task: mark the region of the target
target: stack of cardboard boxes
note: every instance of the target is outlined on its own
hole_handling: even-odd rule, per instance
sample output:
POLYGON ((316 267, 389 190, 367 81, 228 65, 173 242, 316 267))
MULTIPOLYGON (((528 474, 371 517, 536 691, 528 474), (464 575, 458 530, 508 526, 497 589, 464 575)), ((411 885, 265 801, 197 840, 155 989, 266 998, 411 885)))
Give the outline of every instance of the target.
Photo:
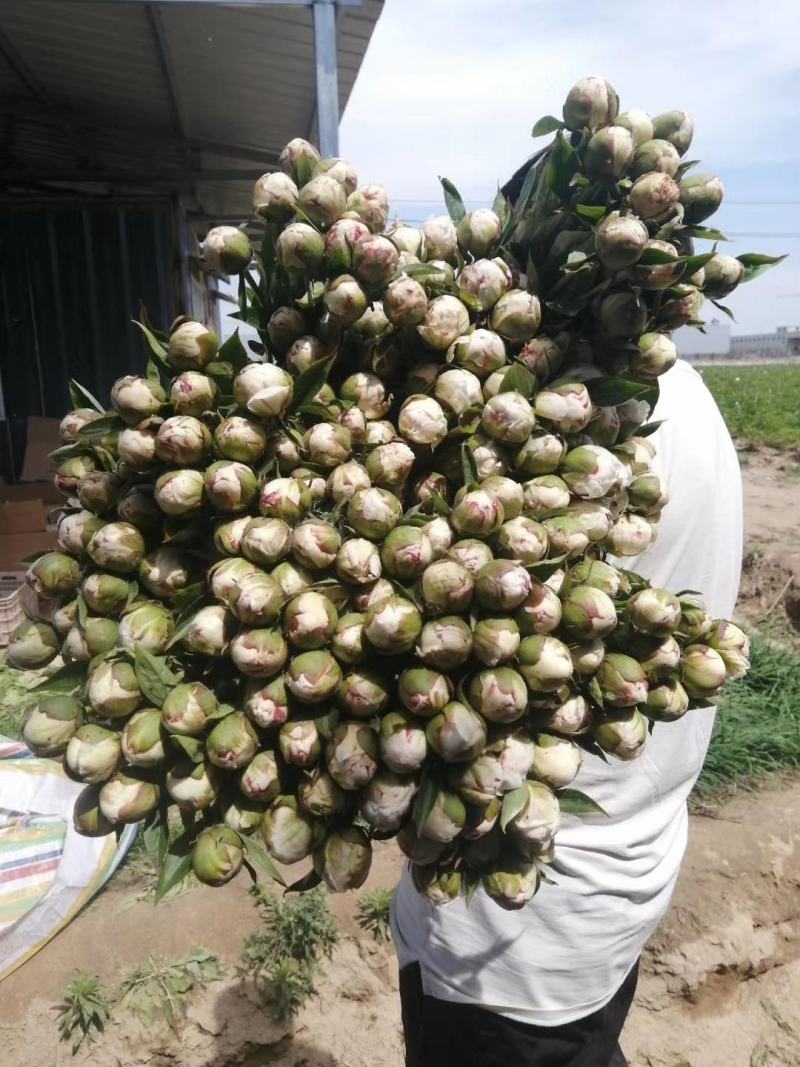
POLYGON ((56 545, 55 525, 50 520, 49 513, 54 505, 64 502, 52 482, 54 467, 47 454, 59 446, 58 420, 32 417, 28 421, 27 445, 21 479, 18 484, 0 484, 0 596, 7 595, 27 569, 22 560, 34 553, 53 549, 56 545))

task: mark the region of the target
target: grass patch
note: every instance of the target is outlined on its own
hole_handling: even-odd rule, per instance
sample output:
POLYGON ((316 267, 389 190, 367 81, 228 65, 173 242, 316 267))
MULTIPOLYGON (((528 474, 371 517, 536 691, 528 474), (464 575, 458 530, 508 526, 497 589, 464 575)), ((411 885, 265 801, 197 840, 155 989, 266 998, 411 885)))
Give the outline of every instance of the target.
POLYGON ((752 641, 751 670, 744 679, 729 684, 719 709, 707 757, 695 791, 703 799, 736 786, 752 786, 756 781, 776 772, 800 769, 800 660, 788 650, 761 636, 755 636, 752 641))
POLYGON ((800 364, 777 364, 761 366, 702 367, 702 376, 714 397, 732 434, 760 443, 782 447, 800 446, 800 364))
POLYGON ((44 678, 47 672, 27 672, 25 684, 21 683, 22 674, 7 665, 4 653, 0 653, 0 734, 15 740, 21 740, 22 728, 28 712, 36 701, 37 696, 29 692, 30 688, 44 678))

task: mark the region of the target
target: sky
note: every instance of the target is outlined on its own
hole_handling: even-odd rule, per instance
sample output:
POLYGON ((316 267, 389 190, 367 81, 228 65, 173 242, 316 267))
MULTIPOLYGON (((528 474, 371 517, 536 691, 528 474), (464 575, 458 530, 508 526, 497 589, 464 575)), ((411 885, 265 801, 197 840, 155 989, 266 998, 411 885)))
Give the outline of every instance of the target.
POLYGON ((392 212, 410 223, 444 211, 437 175, 453 180, 470 208, 490 204, 498 185, 545 140, 533 141, 529 131, 542 114, 559 114, 568 89, 581 77, 596 74, 609 78, 620 96, 622 109, 642 108, 652 114, 680 107, 696 119, 695 139, 688 156, 723 178, 727 198, 711 222, 732 239, 719 250, 735 255, 752 251, 791 257, 774 270, 736 291, 726 302, 736 314, 735 333, 767 332, 779 325, 800 323, 800 4, 793 0, 673 0, 669 5, 617 0, 585 0, 579 5, 550 0, 387 0, 342 120, 340 154, 354 163, 361 182, 376 181, 387 186, 392 212))

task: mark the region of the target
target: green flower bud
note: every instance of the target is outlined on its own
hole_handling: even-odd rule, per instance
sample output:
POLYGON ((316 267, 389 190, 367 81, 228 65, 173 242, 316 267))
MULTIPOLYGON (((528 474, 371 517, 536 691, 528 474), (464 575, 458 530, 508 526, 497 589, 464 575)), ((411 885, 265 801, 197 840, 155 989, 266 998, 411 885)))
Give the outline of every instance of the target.
POLYGON ((294 656, 290 661, 286 677, 286 683, 292 695, 305 704, 322 702, 334 694, 341 681, 341 671, 335 660, 327 651, 310 651, 294 656))
POLYGON ((672 215, 674 209, 681 197, 680 185, 669 174, 654 171, 643 174, 634 182, 629 195, 629 203, 632 211, 643 220, 657 222, 665 220, 672 215))
POLYGON ((22 739, 28 747, 36 756, 45 757, 59 756, 65 752, 69 742, 82 723, 82 709, 78 701, 72 696, 53 695, 42 697, 27 717, 22 733, 22 739))
POLYGON ((330 817, 338 814, 345 810, 346 804, 346 795, 327 772, 318 768, 312 772, 303 777, 297 788, 297 798, 299 806, 310 815, 322 818, 330 817))
POLYGON ((65 754, 65 765, 73 775, 81 781, 89 783, 97 783, 105 781, 115 773, 120 761, 121 750, 119 736, 111 730, 96 725, 86 725, 80 727, 68 741, 65 754))
POLYGON ((251 363, 238 373, 233 383, 234 397, 239 404, 258 417, 278 416, 284 413, 291 403, 293 392, 292 378, 285 371, 273 364, 263 363, 251 363))
POLYGON ((155 483, 155 499, 160 509, 167 515, 181 517, 197 512, 203 505, 205 497, 205 487, 203 475, 200 471, 186 469, 169 471, 160 476, 155 483))
POLYGON ((256 725, 264 728, 284 722, 288 717, 289 709, 284 677, 282 675, 267 682, 259 679, 249 679, 246 684, 244 694, 244 710, 256 725))
POLYGON ((95 573, 87 577, 82 584, 81 591, 87 605, 91 611, 104 615, 119 615, 127 603, 129 588, 128 582, 124 579, 111 574, 95 573))
POLYGON ((242 793, 249 799, 263 803, 268 803, 275 799, 280 793, 280 783, 275 754, 268 749, 257 753, 251 762, 242 772, 239 782, 239 787, 242 793))
POLYGON ((581 131, 585 128, 592 130, 612 123, 617 115, 620 101, 612 85, 605 79, 592 76, 580 80, 571 89, 564 104, 563 111, 564 120, 568 130, 581 131))
POLYGON ((500 529, 504 520, 504 507, 496 497, 482 489, 468 491, 462 499, 452 510, 450 520, 455 530, 462 535, 487 537, 500 529))
POLYGON ((79 558, 84 555, 86 547, 93 534, 105 524, 103 520, 88 511, 84 510, 63 515, 58 522, 58 528, 57 541, 59 549, 66 553, 79 558))
POLYGON ((334 562, 341 543, 341 538, 336 528, 329 523, 319 520, 311 519, 303 522, 292 531, 291 542, 291 552, 299 564, 314 570, 325 569, 334 562))
POLYGON ((618 114, 614 119, 614 125, 622 127, 630 132, 636 146, 653 139, 654 133, 653 121, 645 111, 634 109, 618 114))
POLYGON ((426 729, 426 739, 431 748, 446 762, 465 762, 474 759, 484 748, 486 741, 486 728, 483 718, 469 707, 458 701, 452 701, 429 720, 426 729))
POLYGON ((617 556, 636 556, 645 551, 653 541, 654 531, 650 523, 641 516, 633 514, 623 514, 615 522, 605 540, 606 546, 611 553, 617 556))
POLYGON ((634 759, 641 755, 647 740, 647 720, 637 709, 630 711, 604 715, 597 720, 592 729, 592 737, 605 752, 625 761, 634 759))
POLYGON ((383 489, 374 487, 356 491, 347 505, 347 520, 357 534, 375 541, 383 541, 399 522, 403 510, 402 505, 395 495, 383 489))
POLYGON ((246 233, 237 228, 229 226, 219 226, 209 230, 203 242, 203 259, 210 270, 223 275, 240 274, 248 267, 253 255, 252 247, 246 233))
POLYGON ((303 176, 313 172, 315 168, 320 162, 320 152, 308 141, 298 137, 290 140, 280 153, 278 163, 280 170, 294 180, 302 183, 303 176))
POLYGON ((441 789, 421 829, 422 836, 441 843, 450 843, 459 835, 466 822, 466 810, 462 801, 456 794, 441 789))
POLYGON ((369 607, 365 616, 364 635, 373 647, 386 654, 397 654, 410 651, 414 646, 422 631, 422 619, 419 612, 412 602, 400 596, 391 596, 369 607))
POLYGON ((694 131, 694 124, 690 115, 683 111, 675 110, 660 114, 653 119, 654 137, 668 141, 675 147, 680 156, 684 156, 690 147, 694 131))
POLYGON ((87 685, 87 698, 97 715, 109 719, 125 718, 133 712, 140 702, 142 696, 133 666, 127 658, 110 657, 94 663, 90 666, 87 685))
MULTIPOLYGON (((568 736, 577 736, 588 732, 592 724, 592 709, 587 699, 578 693, 568 696, 554 707, 541 713, 537 721, 549 731, 568 736)), ((575 647, 583 650, 583 656, 575 654, 575 649, 571 650, 576 672, 581 673, 594 673, 602 660, 601 654, 598 661, 597 645, 602 654, 602 642, 592 642, 594 647, 587 654, 586 649, 588 644, 575 647), (591 664, 585 663, 587 655, 593 659, 591 664), (591 671, 585 672, 586 666, 591 666, 591 671)))
POLYGON ((542 434, 528 439, 516 455, 515 460, 515 466, 519 474, 529 476, 551 474, 558 470, 564 458, 566 451, 566 447, 559 437, 552 434, 542 434))
POLYGON ((490 670, 483 670, 473 677, 469 684, 467 692, 471 704, 482 717, 493 723, 510 723, 520 718, 527 708, 528 694, 523 677, 515 670, 509 667, 497 667, 490 670))
POLYGON ((648 689, 648 684, 645 671, 637 661, 628 655, 616 653, 608 653, 595 674, 605 705, 614 708, 628 708, 645 701, 648 689))
POLYGON ((398 679, 398 695, 405 708, 416 715, 428 718, 444 708, 451 699, 453 692, 452 684, 445 674, 423 667, 411 667, 402 672, 398 679))
POLYGON ((154 498, 154 490, 152 484, 133 486, 121 495, 117 502, 117 514, 119 519, 135 526, 145 534, 155 534, 161 532, 163 515, 154 498))
POLYGON ((61 643, 55 629, 49 623, 26 619, 13 630, 10 636, 8 647, 8 659, 11 664, 21 670, 38 670, 48 665, 59 653, 61 643))
POLYGON ((77 589, 82 576, 82 571, 79 563, 68 555, 60 552, 50 552, 41 556, 30 565, 26 578, 28 584, 41 596, 48 598, 73 594, 77 589))
POLYGON ((476 623, 473 630, 473 655, 483 664, 492 667, 509 660, 516 654, 520 641, 520 633, 518 625, 513 619, 503 618, 487 618, 476 623))
POLYGON ((728 677, 734 681, 745 676, 750 666, 750 642, 748 636, 738 627, 726 620, 716 620, 706 638, 706 642, 709 647, 719 653, 725 665, 728 677))
POLYGON ((161 715, 164 726, 169 733, 185 736, 200 736, 217 710, 218 704, 213 692, 199 682, 181 684, 170 691, 162 706, 161 715))
POLYGON ((452 869, 440 868, 434 864, 424 866, 414 863, 411 869, 412 880, 415 888, 422 895, 433 905, 440 906, 453 902, 458 898, 461 892, 462 875, 460 871, 452 869))
POLYGON ((459 336, 452 341, 447 354, 447 359, 456 363, 458 367, 471 373, 481 381, 506 365, 506 356, 505 343, 499 334, 487 329, 478 328, 459 336))
POLYGON ((427 666, 444 671, 452 670, 468 661, 472 648, 472 633, 467 623, 457 616, 446 616, 424 623, 416 649, 417 654, 427 666))
POLYGON ((511 343, 526 342, 538 332, 541 322, 541 309, 539 300, 536 296, 521 289, 513 289, 503 294, 492 309, 490 316, 490 328, 511 343))
POLYGON ((147 767, 161 767, 166 760, 165 747, 166 734, 163 727, 161 710, 153 708, 147 708, 135 713, 124 726, 121 736, 121 750, 126 761, 134 766, 147 767))
POLYGON ((718 253, 704 266, 704 282, 703 289, 706 296, 713 299, 721 299, 729 295, 741 282, 746 269, 739 259, 718 253))
POLYGON ((450 559, 443 559, 430 564, 422 574, 421 591, 429 614, 459 613, 467 610, 472 600, 474 585, 472 575, 461 565, 450 559))
POLYGON ((54 483, 59 492, 67 498, 75 494, 81 481, 88 475, 96 470, 97 462, 91 455, 80 455, 66 459, 59 464, 54 479, 54 483))
POLYGON ((100 413, 92 408, 80 408, 69 412, 62 418, 59 427, 59 436, 61 441, 65 443, 72 443, 78 439, 79 431, 100 417, 100 413))
POLYGON ((594 232, 595 249, 603 265, 613 271, 624 270, 636 263, 647 245, 648 233, 646 226, 635 214, 622 215, 618 212, 612 212, 605 216, 596 226, 594 232))
POLYGON ((727 675, 726 665, 721 655, 715 649, 703 644, 691 644, 684 650, 681 660, 681 680, 688 695, 700 700, 705 700, 715 695, 725 682, 727 675))
POLYGON ((248 509, 258 492, 258 482, 252 470, 243 463, 220 461, 207 468, 204 475, 204 481, 206 497, 211 506, 219 511, 233 513, 248 509))
POLYGON ((224 605, 212 605, 201 609, 194 615, 188 629, 183 634, 180 640, 181 647, 187 652, 203 656, 215 657, 224 655, 227 650, 231 628, 231 619, 224 605))
POLYGON ((656 138, 640 145, 636 149, 630 169, 633 177, 637 178, 646 173, 654 171, 666 174, 674 179, 680 164, 680 155, 674 146, 667 140, 656 138))
POLYGON ((289 651, 287 643, 278 629, 255 628, 241 631, 232 639, 230 646, 230 657, 239 671, 249 677, 269 677, 280 671, 288 659, 289 651))
POLYGON ((688 175, 680 181, 680 200, 684 207, 684 220, 691 225, 700 224, 717 211, 724 197, 724 186, 720 179, 706 173, 698 173, 692 175, 688 175))
POLYGON ((635 147, 632 135, 624 126, 610 125, 602 128, 593 134, 586 147, 584 157, 584 168, 589 181, 607 184, 613 184, 625 175, 634 157, 635 147))
POLYGON ((240 836, 237 832, 224 825, 205 828, 198 836, 192 850, 192 868, 199 881, 211 886, 219 887, 232 880, 239 872, 243 864, 244 852, 240 836))
POLYGON ((510 853, 500 858, 493 863, 490 870, 482 876, 481 883, 485 893, 497 904, 505 910, 517 910, 523 908, 531 901, 538 889, 541 877, 537 864, 510 853))
POLYGON ((98 802, 100 810, 106 819, 117 825, 140 822, 156 809, 160 798, 160 785, 139 776, 133 769, 129 773, 119 772, 102 786, 99 793, 98 802))
POLYGON ((365 832, 358 827, 350 826, 329 833, 322 844, 315 850, 313 859, 314 869, 332 892, 342 892, 360 887, 366 879, 371 865, 372 851, 369 838, 365 832))
POLYGON ((240 558, 223 559, 212 566, 208 572, 208 581, 212 594, 223 603, 227 603, 236 587, 246 579, 256 574, 262 573, 253 563, 248 560, 240 558))
POLYGON ((166 399, 166 395, 159 383, 145 378, 129 375, 117 380, 111 390, 110 398, 112 407, 129 426, 136 426, 145 419, 157 414, 166 399))
POLYGON ((526 638, 521 641, 518 654, 519 670, 531 690, 535 692, 555 692, 573 675, 573 667, 568 648, 559 640, 547 634, 537 634, 526 638))
POLYGON ((296 798, 287 796, 279 796, 266 813, 261 825, 261 833, 267 849, 278 862, 289 864, 296 863, 310 855, 321 842, 325 833, 324 824, 299 810, 296 798))
POLYGON ((550 633, 557 628, 561 621, 562 615, 561 603, 555 591, 535 578, 531 578, 531 590, 514 613, 514 618, 521 634, 525 636, 550 633))
POLYGON ((678 680, 673 678, 665 681, 649 689, 646 702, 642 709, 648 718, 654 721, 663 721, 670 722, 675 721, 682 717, 689 708, 689 698, 684 688, 678 680))
POLYGON ((609 596, 600 589, 589 585, 574 585, 562 599, 562 617, 561 628, 569 638, 582 640, 606 637, 617 625, 617 613, 613 602, 609 596))
POLYGON ((564 788, 570 784, 577 774, 582 762, 581 750, 574 742, 547 734, 538 734, 535 739, 535 748, 531 772, 536 779, 555 790, 564 788))
POLYGON ((393 773, 381 768, 366 786, 361 802, 362 814, 374 829, 382 833, 392 833, 397 831, 410 810, 417 787, 413 778, 393 773))
POLYGON ((241 835, 250 835, 259 829, 266 810, 265 805, 251 800, 242 796, 234 796, 222 802, 220 808, 225 826, 241 835))
POLYGON ((188 370, 202 371, 215 358, 219 345, 217 335, 202 323, 189 319, 183 319, 171 330, 168 343, 167 358, 172 367, 179 371, 188 370))
POLYGON ((239 712, 235 712, 218 721, 208 736, 205 746, 207 756, 211 763, 226 770, 239 769, 249 765, 255 754, 258 746, 258 737, 245 715, 239 712))
POLYGON ((353 791, 364 787, 374 776, 378 767, 377 758, 378 746, 376 732, 370 727, 358 722, 343 722, 335 729, 326 750, 326 765, 328 772, 337 784, 346 791, 353 791))
POLYGON ((159 654, 166 651, 175 628, 172 615, 164 606, 152 603, 145 603, 124 615, 119 624, 119 643, 121 647, 133 650, 138 647, 153 654, 159 654))
POLYGON ((295 214, 298 198, 298 188, 288 173, 270 172, 258 179, 253 190, 253 209, 256 214, 269 221, 277 223, 285 223, 295 214))
POLYGON ((678 598, 666 590, 653 588, 646 588, 634 594, 628 601, 628 618, 632 625, 640 632, 656 637, 665 637, 672 633, 679 626, 681 615, 681 606, 678 598))
POLYGON ((73 812, 73 824, 76 831, 82 835, 92 837, 104 836, 112 832, 114 828, 112 823, 107 820, 100 810, 99 803, 100 786, 89 786, 81 792, 76 800, 73 812))
POLYGON ((348 195, 346 205, 347 217, 362 221, 372 233, 379 233, 384 230, 388 216, 388 201, 386 192, 382 185, 375 184, 369 184, 358 188, 348 195))
POLYGON ((197 811, 207 809, 216 801, 221 785, 221 775, 217 767, 208 762, 195 763, 190 760, 182 760, 168 770, 165 779, 166 789, 172 799, 181 811, 197 811))
POLYGON ((401 774, 411 774, 420 769, 427 758, 428 748, 425 731, 418 722, 406 713, 397 711, 384 715, 381 720, 378 741, 381 761, 392 771, 401 774))
POLYGON ((450 295, 443 295, 434 298, 427 306, 424 317, 417 327, 418 334, 429 347, 438 351, 446 351, 469 327, 469 314, 467 309, 458 298, 450 295))

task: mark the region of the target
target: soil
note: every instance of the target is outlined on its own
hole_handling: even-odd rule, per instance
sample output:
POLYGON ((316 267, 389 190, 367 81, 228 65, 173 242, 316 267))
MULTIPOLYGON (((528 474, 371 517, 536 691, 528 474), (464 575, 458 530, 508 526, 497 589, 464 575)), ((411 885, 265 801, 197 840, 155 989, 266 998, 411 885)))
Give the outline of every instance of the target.
MULTIPOLYGON (((2 1062, 17 1067, 234 1067, 402 1067, 396 964, 390 946, 377 946, 355 923, 356 893, 329 899, 344 935, 317 983, 318 992, 290 1026, 273 1022, 263 996, 236 970, 244 938, 257 926, 257 915, 243 877, 221 892, 197 886, 153 907, 140 879, 125 870, 70 926, 4 984, 0 993, 0 1039, 5 1047, 2 1062), (128 1012, 116 1011, 102 1037, 72 1056, 69 1045, 58 1040, 56 1002, 75 968, 97 973, 108 990, 115 989, 123 972, 143 960, 151 949, 173 961, 199 944, 218 954, 226 975, 198 992, 174 1031, 164 1024, 144 1028, 128 1012)), ((632 1067, 797 1067, 800 1056, 800 779, 776 780, 757 792, 738 794, 718 808, 692 815, 688 853, 671 910, 644 955, 638 993, 621 1042, 632 1067)), ((749 623, 773 622, 785 640, 797 640, 790 622, 793 575, 800 603, 800 462, 797 455, 749 446, 741 448, 746 505, 746 548, 740 614, 749 623)), ((379 845, 367 887, 395 884, 402 860, 395 846, 379 845)))

